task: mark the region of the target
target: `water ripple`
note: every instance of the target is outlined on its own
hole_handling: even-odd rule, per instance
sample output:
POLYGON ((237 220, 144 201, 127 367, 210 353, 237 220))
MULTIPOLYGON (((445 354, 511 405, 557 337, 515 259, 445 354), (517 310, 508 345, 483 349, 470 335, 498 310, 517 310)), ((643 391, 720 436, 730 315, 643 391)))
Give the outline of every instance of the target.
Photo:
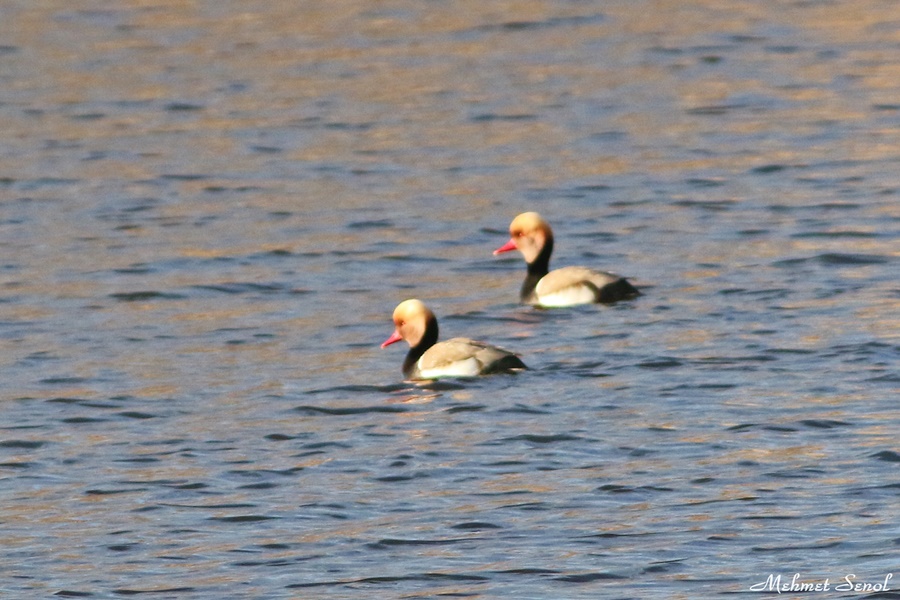
POLYGON ((356 415, 372 413, 402 413, 409 412, 408 408, 402 406, 390 405, 357 406, 337 407, 325 407, 305 405, 294 408, 294 410, 308 416, 319 416, 323 415, 334 416, 339 416, 356 415))

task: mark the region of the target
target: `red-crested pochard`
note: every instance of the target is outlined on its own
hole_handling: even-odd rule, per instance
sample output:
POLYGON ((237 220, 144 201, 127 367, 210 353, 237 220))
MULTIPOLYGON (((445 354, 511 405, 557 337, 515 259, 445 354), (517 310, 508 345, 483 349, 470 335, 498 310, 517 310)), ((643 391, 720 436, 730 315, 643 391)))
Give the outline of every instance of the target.
POLYGON ((527 275, 520 291, 520 298, 523 303, 547 307, 559 307, 595 303, 609 303, 638 296, 640 292, 625 279, 617 274, 580 267, 565 267, 549 272, 549 263, 554 241, 552 230, 547 222, 536 212, 527 212, 518 215, 510 225, 511 240, 493 252, 495 255, 516 249, 521 252, 527 264, 527 275))
POLYGON ((408 299, 399 304, 393 312, 394 333, 382 343, 381 348, 402 340, 406 341, 410 347, 402 368, 403 375, 409 379, 434 379, 444 377, 466 377, 528 369, 518 356, 506 350, 481 342, 465 338, 454 338, 444 342, 438 342, 438 323, 433 313, 419 299, 408 299))

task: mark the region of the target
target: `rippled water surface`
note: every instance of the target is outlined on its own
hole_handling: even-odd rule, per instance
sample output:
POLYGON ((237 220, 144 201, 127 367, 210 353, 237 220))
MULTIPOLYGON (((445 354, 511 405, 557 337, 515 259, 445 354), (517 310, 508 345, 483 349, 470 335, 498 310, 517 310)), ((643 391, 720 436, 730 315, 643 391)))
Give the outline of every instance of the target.
POLYGON ((749 593, 770 576, 831 585, 825 597, 887 597, 900 588, 900 333, 900 18, 895 0, 748 2, 729 1, 309 2, 13 1, 0 6, 0 232, 2 381, 0 385, 0 597, 297 598, 697 598, 749 593), (627 274, 645 295, 616 305, 541 311, 516 304, 524 267, 518 255, 493 256, 513 215, 540 210, 557 232, 553 265, 581 264, 627 274), (532 370, 516 375, 415 385, 401 381, 401 345, 380 350, 396 303, 417 296, 436 310, 443 335, 482 338, 519 352, 532 370), (849 575, 866 588, 844 590, 849 575))

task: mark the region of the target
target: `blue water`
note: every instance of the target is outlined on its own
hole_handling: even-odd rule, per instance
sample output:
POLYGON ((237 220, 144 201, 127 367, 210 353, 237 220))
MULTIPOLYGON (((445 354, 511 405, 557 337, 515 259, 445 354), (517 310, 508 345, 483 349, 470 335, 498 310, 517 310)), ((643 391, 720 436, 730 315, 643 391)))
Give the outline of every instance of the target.
POLYGON ((827 586, 816 598, 888 598, 900 590, 898 252, 900 248, 900 79, 896 75, 896 6, 891 2, 757 4, 714 0, 690 4, 525 2, 516 7, 458 2, 377 4, 347 3, 11 3, 0 9, 0 110, 7 139, 0 154, 0 341, 3 375, 0 385, 0 597, 173 598, 694 598, 752 594, 768 581, 827 586), (513 216, 539 210, 557 233, 552 266, 585 265, 626 274, 645 295, 616 305, 542 311, 516 303, 525 268, 518 255, 493 256, 513 216), (532 369, 516 375, 413 385, 401 379, 402 343, 382 350, 397 302, 418 296, 437 313, 443 337, 472 336, 517 351, 532 369))

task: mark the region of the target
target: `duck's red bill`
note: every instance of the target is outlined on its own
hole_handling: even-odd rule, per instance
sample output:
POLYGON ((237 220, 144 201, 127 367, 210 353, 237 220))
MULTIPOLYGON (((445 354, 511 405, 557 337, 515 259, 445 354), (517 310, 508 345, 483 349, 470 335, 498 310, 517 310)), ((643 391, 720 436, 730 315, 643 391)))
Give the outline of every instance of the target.
POLYGON ((507 243, 502 246, 494 251, 493 254, 495 255, 517 249, 514 239, 510 239, 507 243))
POLYGON ((402 338, 399 332, 395 330, 393 334, 381 344, 381 348, 384 348, 392 344, 402 340, 402 338))

